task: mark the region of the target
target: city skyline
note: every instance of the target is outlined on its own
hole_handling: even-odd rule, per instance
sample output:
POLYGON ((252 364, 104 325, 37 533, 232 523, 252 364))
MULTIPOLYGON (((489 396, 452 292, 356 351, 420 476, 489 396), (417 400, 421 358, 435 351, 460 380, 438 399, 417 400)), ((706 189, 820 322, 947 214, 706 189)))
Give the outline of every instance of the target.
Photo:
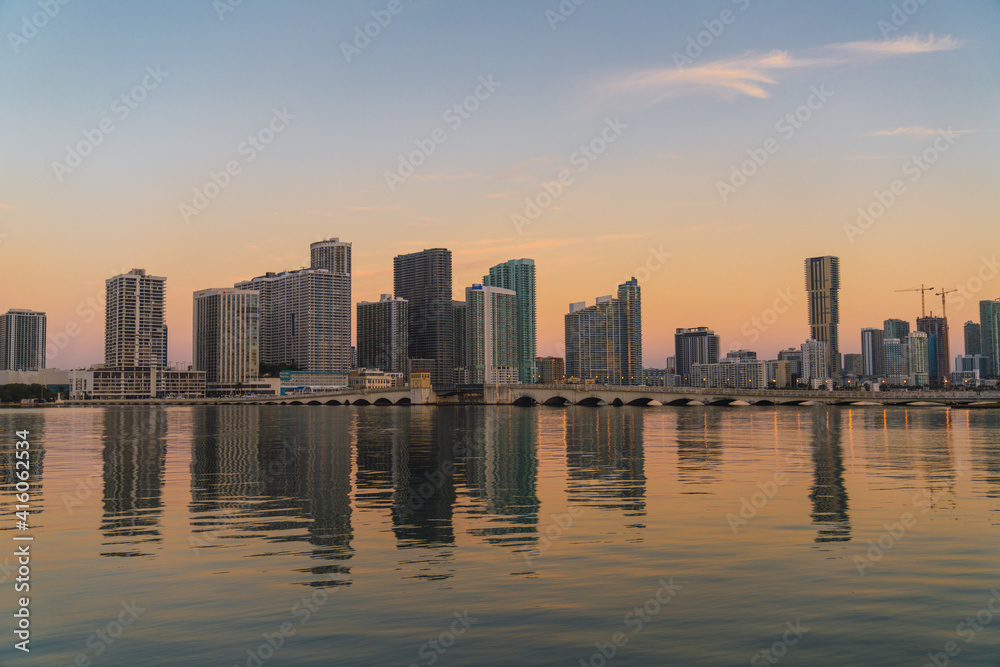
MULTIPOLYGON (((790 325, 791 332, 788 338, 775 339, 774 354, 769 353, 769 349, 748 343, 744 339, 753 340, 753 336, 727 336, 723 333, 713 332, 720 340, 720 356, 724 356, 727 351, 742 349, 751 349, 759 353, 761 359, 778 359, 778 352, 790 345, 795 348, 810 338, 812 328, 809 322, 808 312, 804 306, 802 316, 804 320, 799 322, 800 335, 796 337, 794 321, 790 325)), ((360 299, 354 295, 351 286, 351 256, 352 242, 348 241, 341 242, 339 237, 311 242, 309 258, 313 262, 329 262, 331 266, 331 274, 334 260, 331 254, 329 259, 319 253, 328 247, 337 247, 339 252, 346 252, 346 258, 340 256, 338 267, 342 273, 346 267, 344 290, 350 290, 349 309, 352 313, 359 304, 365 303, 365 299, 360 299)), ((778 295, 778 299, 760 315, 744 323, 743 328, 744 334, 748 328, 753 333, 758 327, 767 329, 768 314, 784 322, 795 318, 791 305, 780 312, 775 306, 782 301, 786 303, 799 301, 806 307, 809 301, 809 290, 804 290, 800 298, 790 291, 778 295)), ((911 329, 915 331, 920 319, 933 320, 939 319, 931 301, 931 307, 926 309, 927 315, 925 319, 916 314, 910 319, 887 317, 883 323, 886 333, 883 339, 890 339, 890 333, 898 331, 897 338, 905 339, 911 329)), ((249 289, 255 284, 259 286, 262 281, 270 282, 296 276, 308 278, 310 273, 316 273, 317 268, 308 264, 296 269, 279 272, 269 271, 254 279, 235 282, 236 288, 249 289)), ((871 327, 863 326, 855 331, 842 326, 840 355, 854 354, 865 355, 864 332, 871 327)), ((949 310, 954 310, 953 305, 955 299, 962 299, 961 308, 975 315, 981 313, 980 303, 984 301, 992 302, 1000 299, 982 298, 983 293, 978 294, 968 288, 957 290, 957 295, 948 301, 949 310), (967 301, 968 296, 973 300, 967 301)), ((964 336, 955 341, 949 342, 947 353, 940 353, 940 359, 947 362, 949 369, 955 356, 967 354, 962 343, 964 336)), ((651 358, 648 354, 643 353, 642 368, 663 368, 668 356, 673 357, 677 352, 675 346, 669 346, 668 354, 662 358, 658 355, 651 358)), ((103 307, 98 308, 95 300, 90 298, 87 302, 80 304, 80 311, 96 317, 93 321, 103 321, 104 311, 103 307)), ((194 337, 188 339, 190 347, 186 356, 182 347, 180 355, 168 351, 167 362, 184 361, 189 362, 193 361, 194 347, 194 337)), ((660 338, 655 334, 644 336, 642 343, 644 347, 650 345, 659 348, 663 346, 666 339, 675 337, 670 333, 660 338)), ((48 351, 50 356, 68 358, 59 347, 58 342, 51 339, 53 333, 50 326, 48 351)), ((565 345, 560 342, 553 342, 545 349, 551 349, 554 353, 542 355, 539 347, 539 356, 565 356, 565 345)), ((521 262, 529 262, 531 267, 535 267, 534 259, 508 259, 500 262, 490 270, 494 270, 500 266, 517 265, 521 262)), ((60 366, 53 364, 46 364, 50 368, 86 368, 101 361, 85 361, 72 366, 60 366)), ((562 319, 566 312, 565 307, 562 313, 539 313, 538 321, 544 321, 557 317, 562 319)), ((266 338, 265 325, 262 319, 261 329, 262 343, 261 362, 267 362, 263 342, 266 338)), ((458 285, 454 279, 452 286, 453 294, 460 294, 464 299, 466 287, 458 285)), ((357 346, 357 329, 348 323, 350 330, 351 345, 357 346)), ((166 314, 164 320, 168 323, 165 329, 169 329, 169 309, 164 298, 163 310, 166 314)), ((676 329, 696 329, 705 325, 701 324, 696 326, 686 325, 677 325, 676 329)), ((948 329, 963 325, 956 324, 958 316, 949 320, 948 329)), ((69 337, 63 331, 60 340, 65 341, 75 341, 77 336, 69 337)), ((829 256, 805 259, 807 268, 810 261, 821 259, 828 260, 829 256)), ((837 267, 838 281, 840 272, 839 266, 840 258, 833 257, 837 267)), ((195 297, 207 288, 202 288, 192 293, 195 297)), ((566 304, 571 309, 580 302, 566 304)), ((30 312, 30 308, 25 309, 11 308, 12 311, 24 310, 30 312)), ((106 348, 107 342, 102 334, 101 341, 106 348)), ((189 326, 188 330, 192 330, 193 322, 189 319, 189 326)), ((290 339, 281 344, 285 346, 291 344, 290 339)), ((168 276, 156 278, 165 282, 168 276)), ((916 301, 916 299, 903 297, 903 300, 916 301)), ((126 270, 117 275, 129 275, 126 270)), ((1000 292, 1000 281, 996 287, 1000 292)), ((101 325, 101 331, 105 332, 105 327, 101 325)), ((111 280, 106 277, 105 284, 111 280)), ((709 330, 716 328, 708 325, 709 330)), ((411 255, 421 254, 417 251, 411 255)), ((565 340, 565 330, 562 333, 565 340)), ((326 272, 327 268, 319 271, 326 272)), ((387 296, 383 293, 380 298, 387 296)), ((457 304, 462 300, 455 300, 457 304)), ((477 281, 470 284, 479 284, 477 281)), ((850 301, 847 308, 850 310, 850 301)))

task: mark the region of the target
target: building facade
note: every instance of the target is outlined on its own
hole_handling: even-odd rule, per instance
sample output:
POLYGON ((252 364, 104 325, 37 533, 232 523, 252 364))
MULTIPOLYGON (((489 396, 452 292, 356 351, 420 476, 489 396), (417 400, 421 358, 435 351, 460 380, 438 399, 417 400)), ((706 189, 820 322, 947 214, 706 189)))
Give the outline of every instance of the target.
POLYGON ((885 338, 885 330, 876 328, 866 328, 861 331, 862 366, 861 375, 867 378, 881 377, 884 373, 883 358, 883 345, 885 338))
POLYGON ((46 335, 47 318, 45 313, 22 309, 12 309, 0 316, 0 370, 11 371, 39 371, 46 368, 46 335))
POLYGON ((949 331, 947 319, 930 316, 917 319, 917 330, 926 333, 928 337, 929 355, 929 371, 931 385, 942 386, 950 382, 950 358, 949 331))
POLYGON ((259 348, 259 292, 229 288, 202 290, 194 293, 193 332, 193 369, 204 372, 208 393, 229 393, 243 390, 258 379, 260 365, 259 348))
POLYGON ((827 360, 827 369, 824 378, 839 378, 840 371, 839 324, 840 261, 838 257, 825 256, 805 259, 805 285, 808 303, 808 316, 810 331, 810 339, 824 343, 826 348, 827 360))
POLYGON ((407 374, 409 367, 408 346, 409 324, 408 302, 404 299, 394 297, 390 294, 381 294, 379 302, 358 302, 357 307, 357 368, 377 369, 385 372, 407 374))
POLYGON ((910 323, 905 320, 895 318, 885 319, 883 325, 884 339, 896 338, 903 342, 910 333, 910 323))
POLYGON ((539 373, 539 382, 545 384, 550 384, 561 383, 565 381, 565 366, 563 357, 550 357, 537 357, 535 365, 539 373))
POLYGON ((675 353, 676 373, 680 378, 682 386, 695 386, 696 375, 692 369, 695 364, 714 364, 719 362, 720 356, 720 337, 706 327, 695 328, 677 328, 675 332, 675 353))
POLYGON ((504 288, 514 291, 517 296, 517 329, 516 333, 519 377, 521 383, 528 384, 536 382, 538 377, 538 370, 535 365, 536 353, 536 308, 535 263, 533 259, 518 259, 505 262, 490 268, 488 275, 484 276, 482 285, 504 288))
POLYGON ((156 368, 165 369, 167 365, 167 327, 165 321, 165 277, 149 276, 144 269, 133 269, 129 272, 106 280, 105 365, 112 368, 156 368))
POLYGON ((909 356, 906 342, 895 338, 888 338, 883 341, 883 349, 884 379, 889 385, 903 385, 909 382, 909 356))
POLYGON ((989 377, 1000 377, 1000 299, 991 301, 987 300, 980 301, 980 319, 982 354, 989 358, 989 377))
POLYGON ((476 284, 466 289, 465 346, 465 358, 469 384, 517 384, 519 380, 517 329, 518 325, 518 306, 516 294, 513 290, 476 284))
POLYGON ((830 379, 830 372, 829 357, 826 342, 810 339, 803 343, 801 347, 802 357, 802 373, 801 380, 811 384, 815 381, 825 381, 830 379))
POLYGON ((406 299, 409 303, 409 333, 408 339, 409 358, 414 359, 433 360, 432 385, 437 388, 446 388, 454 386, 454 350, 452 292, 452 254, 448 249, 436 248, 394 257, 394 293, 396 297, 406 299))
POLYGON ((980 324, 969 320, 964 325, 964 354, 969 356, 982 354, 981 330, 980 324))
POLYGON ((768 376, 766 370, 766 362, 750 358, 728 357, 719 363, 697 364, 692 365, 691 374, 694 379, 692 386, 714 388, 761 389, 768 387, 768 376))
POLYGON ((908 373, 911 386, 922 387, 930 386, 930 354, 929 337, 925 332, 916 331, 910 333, 906 340, 906 350, 908 362, 908 373))
POLYGON ((565 361, 567 377, 604 384, 637 385, 643 382, 642 361, 641 293, 637 280, 633 278, 619 285, 617 299, 610 296, 599 297, 595 305, 587 308, 583 302, 571 304, 564 321, 566 354, 565 361))

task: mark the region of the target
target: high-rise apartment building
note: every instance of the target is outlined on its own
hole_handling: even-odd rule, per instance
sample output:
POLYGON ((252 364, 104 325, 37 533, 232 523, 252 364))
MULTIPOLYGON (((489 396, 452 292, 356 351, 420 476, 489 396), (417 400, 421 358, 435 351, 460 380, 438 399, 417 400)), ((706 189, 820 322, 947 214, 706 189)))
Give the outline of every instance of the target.
POLYGON ((379 302, 358 302, 357 307, 357 366, 361 368, 376 369, 388 372, 407 374, 409 365, 408 348, 408 302, 400 298, 395 298, 390 294, 381 294, 379 302))
POLYGON ((883 340, 883 355, 884 375, 886 382, 892 385, 904 385, 909 379, 909 356, 907 342, 894 338, 889 338, 883 340))
POLYGON ((844 354, 844 374, 849 377, 854 378, 859 378, 863 376, 863 358, 862 354, 853 353, 844 354))
POLYGON ((509 261, 490 267, 488 275, 484 276, 482 285, 504 288, 514 291, 517 296, 518 319, 516 336, 519 374, 520 382, 526 384, 537 382, 538 370, 535 365, 536 339, 535 263, 533 259, 518 259, 509 261))
POLYGON ((201 290, 194 293, 193 302, 193 357, 194 371, 204 371, 209 391, 236 390, 247 386, 259 376, 259 294, 255 291, 229 288, 201 290))
POLYGON ((310 244, 311 258, 314 265, 306 269, 276 273, 272 272, 234 285, 237 289, 257 291, 259 295, 260 327, 260 361, 265 364, 290 364, 311 373, 348 373, 352 366, 351 339, 352 310, 351 293, 351 244, 335 238, 310 244))
POLYGON ((677 328, 675 332, 675 350, 676 372, 680 377, 682 386, 696 386, 693 368, 694 364, 714 364, 719 362, 720 354, 720 337, 706 327, 677 328))
POLYGON ((905 320, 895 318, 885 319, 883 325, 884 339, 894 338, 904 342, 910 331, 910 323, 905 320))
POLYGON ((966 356, 982 355, 981 328, 979 324, 970 320, 964 324, 964 347, 966 356))
POLYGON ((911 385, 920 387, 927 386, 930 380, 930 347, 928 334, 922 331, 910 332, 907 338, 906 350, 908 362, 908 373, 911 385))
POLYGON ((864 328, 861 332, 862 366, 861 373, 862 377, 872 378, 879 377, 884 373, 883 358, 883 343, 885 339, 884 329, 872 328, 864 328))
POLYGON ((394 292, 396 297, 406 299, 409 303, 409 355, 411 359, 434 360, 431 376, 433 386, 437 388, 447 388, 454 385, 454 354, 452 290, 452 255, 448 249, 436 248, 394 257, 394 292))
POLYGON ((943 318, 930 316, 917 319, 917 330, 924 332, 928 335, 929 356, 929 371, 931 384, 940 386, 946 384, 950 381, 950 359, 949 330, 947 320, 943 318))
POLYGON ((19 371, 36 371, 45 369, 46 361, 46 331, 47 319, 45 313, 22 309, 12 309, 0 316, 0 370, 19 371))
POLYGON ((453 346, 454 380, 456 385, 469 384, 469 378, 466 357, 466 301, 452 300, 453 314, 453 346))
POLYGON ((167 365, 167 326, 165 320, 165 277, 149 276, 144 269, 133 269, 128 273, 106 279, 105 365, 115 368, 154 368, 165 369, 167 365))
POLYGON ((638 282, 634 277, 619 286, 617 298, 609 296, 599 297, 595 305, 587 308, 583 302, 570 304, 570 312, 565 316, 566 376, 584 380, 591 379, 598 383, 629 385, 641 384, 643 380, 641 314, 641 294, 638 282))
POLYGON ((828 348, 826 342, 811 339, 804 342, 801 347, 802 355, 802 380, 807 383, 811 383, 815 381, 825 381, 831 379, 830 372, 828 348))
POLYGON ((466 289, 465 324, 465 360, 469 384, 515 384, 519 382, 517 329, 518 325, 518 306, 516 294, 513 290, 476 284, 466 289))
POLYGON ((989 376, 994 377, 1000 376, 1000 299, 991 301, 987 300, 980 301, 980 319, 982 352, 989 360, 989 376))
POLYGON ((789 348, 778 352, 778 361, 789 361, 789 372, 792 377, 791 383, 794 384, 794 381, 802 377, 802 361, 803 357, 801 348, 789 348))
POLYGON ((808 314, 810 330, 810 339, 825 343, 827 358, 827 371, 823 377, 838 378, 840 374, 839 322, 840 261, 838 257, 824 256, 805 259, 805 285, 808 302, 808 314))

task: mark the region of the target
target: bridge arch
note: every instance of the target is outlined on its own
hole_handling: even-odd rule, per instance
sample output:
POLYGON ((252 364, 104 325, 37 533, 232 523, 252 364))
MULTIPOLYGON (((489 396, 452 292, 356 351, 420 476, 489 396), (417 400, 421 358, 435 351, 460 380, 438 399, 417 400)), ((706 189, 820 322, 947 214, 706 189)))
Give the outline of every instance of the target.
POLYGON ((392 402, 390 399, 383 397, 374 400, 374 405, 379 406, 391 406, 392 402))
POLYGON ((522 395, 513 400, 513 405, 521 407, 531 407, 537 405, 538 401, 534 397, 530 395, 522 395))
POLYGON ((573 404, 570 400, 562 396, 553 396, 543 401, 543 405, 548 406, 553 406, 560 407, 573 404))
POLYGON ((607 402, 600 398, 595 396, 589 396, 584 398, 577 402, 578 405, 589 407, 595 407, 604 406, 608 405, 607 402))

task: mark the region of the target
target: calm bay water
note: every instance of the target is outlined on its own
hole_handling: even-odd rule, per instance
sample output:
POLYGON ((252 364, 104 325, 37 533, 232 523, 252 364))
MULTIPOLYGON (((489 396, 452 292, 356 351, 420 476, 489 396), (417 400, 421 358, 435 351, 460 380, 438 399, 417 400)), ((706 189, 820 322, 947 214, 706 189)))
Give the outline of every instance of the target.
POLYGON ((1000 412, 889 408, 617 408, 209 406, 11 410, 0 411, 0 542, 4 618, 0 665, 581 665, 925 665, 935 653, 939 664, 1000 665, 1000 613, 1000 547, 1000 412), (14 534, 32 534, 31 654, 13 649, 14 534), (30 532, 14 530, 14 432, 29 429, 35 478, 30 532))

